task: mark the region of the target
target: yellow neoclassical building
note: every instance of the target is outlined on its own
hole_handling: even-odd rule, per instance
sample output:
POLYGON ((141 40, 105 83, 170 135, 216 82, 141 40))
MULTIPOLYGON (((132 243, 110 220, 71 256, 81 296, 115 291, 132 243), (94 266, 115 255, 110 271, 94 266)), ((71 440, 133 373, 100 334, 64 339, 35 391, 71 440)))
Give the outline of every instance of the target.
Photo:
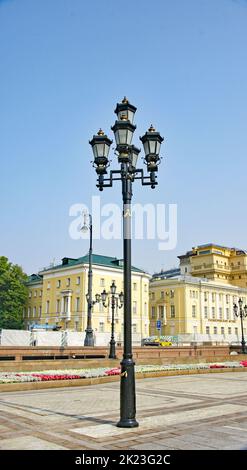
MULTIPOLYGON (((206 341, 214 340, 218 341, 225 340, 232 342, 241 340, 241 332, 240 319, 234 315, 233 307, 241 297, 245 306, 247 299, 247 252, 233 248, 229 248, 213 244, 206 244, 195 248, 180 257, 180 267, 169 271, 163 271, 154 275, 150 282, 150 335, 162 335, 166 336, 189 335, 199 336, 206 341), (161 330, 157 330, 157 320, 161 325, 161 330)), ((246 334, 247 320, 244 319, 244 334, 246 334)))
MULTIPOLYGON (((87 322, 87 305, 86 296, 88 289, 88 255, 77 259, 63 258, 61 264, 51 267, 29 277, 28 285, 29 291, 28 303, 24 311, 25 326, 29 328, 33 325, 53 325, 65 330, 78 331, 85 331, 87 322)), ((149 280, 151 276, 140 269, 132 267, 132 329, 133 335, 137 341, 149 335, 149 280)), ((93 299, 96 294, 101 294, 104 289, 109 293, 111 284, 114 279, 119 294, 123 289, 123 261, 117 258, 93 254, 92 258, 93 278, 93 299)), ((101 302, 93 305, 92 326, 95 333, 111 333, 111 313, 110 306, 105 308, 101 302)), ((115 322, 116 340, 123 341, 123 309, 116 309, 115 322)))

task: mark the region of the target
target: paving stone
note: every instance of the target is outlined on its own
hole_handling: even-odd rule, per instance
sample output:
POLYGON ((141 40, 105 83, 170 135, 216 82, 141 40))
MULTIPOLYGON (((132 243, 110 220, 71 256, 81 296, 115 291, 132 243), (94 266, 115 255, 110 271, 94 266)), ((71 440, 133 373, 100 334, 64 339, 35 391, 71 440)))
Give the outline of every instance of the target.
POLYGON ((108 449, 158 450, 187 449, 244 449, 247 445, 246 433, 247 427, 247 374, 226 372, 223 374, 185 375, 138 380, 136 384, 137 394, 137 417, 140 427, 132 429, 116 428, 119 417, 119 383, 100 384, 87 387, 76 387, 64 389, 53 389, 6 393, 0 393, 0 449, 108 449))

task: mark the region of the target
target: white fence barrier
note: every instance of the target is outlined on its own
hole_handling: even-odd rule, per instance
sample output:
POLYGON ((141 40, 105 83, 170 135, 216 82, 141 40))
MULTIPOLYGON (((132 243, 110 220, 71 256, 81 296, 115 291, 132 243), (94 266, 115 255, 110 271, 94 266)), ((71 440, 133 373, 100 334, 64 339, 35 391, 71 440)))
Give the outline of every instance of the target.
POLYGON ((0 329, 0 345, 3 346, 30 346, 31 337, 31 333, 30 331, 22 330, 2 329, 1 331, 0 329))

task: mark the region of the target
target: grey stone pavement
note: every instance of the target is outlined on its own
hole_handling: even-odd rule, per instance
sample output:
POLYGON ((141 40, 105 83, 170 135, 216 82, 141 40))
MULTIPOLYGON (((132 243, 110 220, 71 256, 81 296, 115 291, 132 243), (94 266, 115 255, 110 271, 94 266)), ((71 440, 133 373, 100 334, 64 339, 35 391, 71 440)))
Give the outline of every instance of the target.
POLYGON ((119 382, 114 382, 99 385, 18 392, 0 393, 0 449, 49 449, 53 450, 68 449, 84 450, 89 449, 145 450, 178 449, 184 450, 211 449, 242 449, 247 447, 247 373, 242 372, 224 373, 178 376, 137 380, 137 416, 140 426, 131 430, 118 428, 115 425, 119 418, 119 382))

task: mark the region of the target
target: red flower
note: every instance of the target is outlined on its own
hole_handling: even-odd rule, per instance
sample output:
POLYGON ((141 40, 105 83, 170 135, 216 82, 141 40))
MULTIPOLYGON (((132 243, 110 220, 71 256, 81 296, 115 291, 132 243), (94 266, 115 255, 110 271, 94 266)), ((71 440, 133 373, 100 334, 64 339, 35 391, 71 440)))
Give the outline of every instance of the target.
POLYGON ((108 370, 104 373, 108 376, 115 375, 119 375, 121 371, 121 369, 119 368, 114 368, 109 370, 108 370))

